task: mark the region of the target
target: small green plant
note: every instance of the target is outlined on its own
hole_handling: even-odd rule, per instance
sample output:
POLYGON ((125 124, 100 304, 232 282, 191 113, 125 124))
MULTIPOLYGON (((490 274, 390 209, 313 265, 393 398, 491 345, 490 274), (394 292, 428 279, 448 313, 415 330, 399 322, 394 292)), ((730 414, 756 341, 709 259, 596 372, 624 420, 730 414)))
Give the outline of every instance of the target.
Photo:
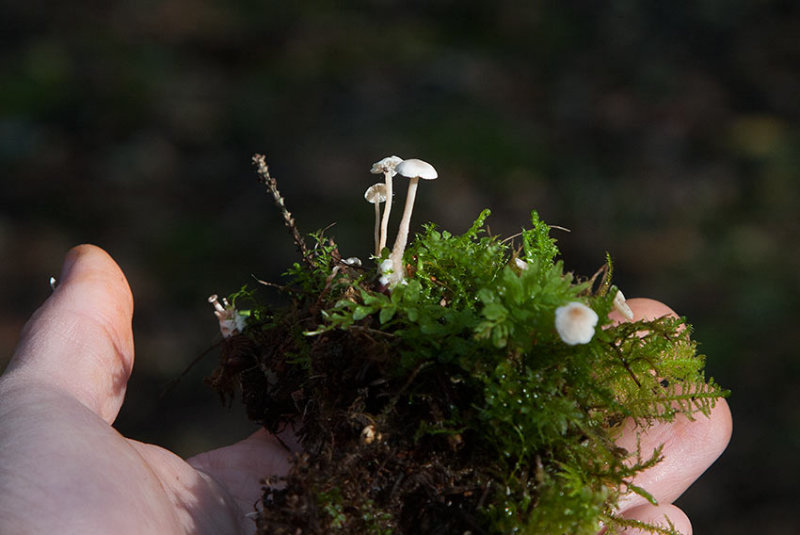
MULTIPOLYGON (((671 421, 678 415, 708 414, 717 399, 727 394, 703 373, 704 363, 685 320, 665 317, 649 321, 634 321, 620 291, 612 284, 610 259, 593 278, 583 279, 566 271, 549 227, 532 211, 530 225, 515 242, 489 235, 484 228, 489 211, 482 212, 468 231, 456 236, 429 223, 409 246, 403 235, 415 192, 410 191, 401 229, 391 252, 386 246, 386 218, 376 209, 373 264, 342 257, 334 241, 317 232, 310 248, 298 232, 262 157, 255 158, 261 180, 271 191, 298 246, 301 260, 293 264, 280 291, 290 298, 290 305, 276 310, 259 303, 245 288, 221 304, 213 299, 225 338, 221 365, 210 382, 227 397, 240 389, 250 417, 274 433, 293 428, 304 450, 280 484, 266 486, 258 526, 263 533, 517 533, 536 535, 595 535, 602 525, 613 531, 633 524, 618 516, 614 508, 623 492, 635 492, 653 502, 652 495, 632 483, 634 476, 660 462, 661 449, 627 451, 615 445, 623 422, 629 418, 644 426, 671 421), (616 324, 607 318, 615 307, 631 321, 616 324), (237 307, 249 300, 247 314, 237 307)), ((405 161, 415 191, 417 178, 437 175, 418 162, 395 157, 376 163, 372 171, 384 174, 383 200, 389 207, 392 176, 405 161)), ((672 527, 643 526, 655 533, 676 534, 672 527)))

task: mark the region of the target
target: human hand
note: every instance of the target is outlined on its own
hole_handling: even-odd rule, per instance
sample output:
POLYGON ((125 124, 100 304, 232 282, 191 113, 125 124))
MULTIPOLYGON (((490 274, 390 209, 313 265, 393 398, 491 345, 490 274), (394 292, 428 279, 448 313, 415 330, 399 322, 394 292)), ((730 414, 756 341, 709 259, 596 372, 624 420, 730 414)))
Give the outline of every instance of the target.
POLYGON ((27 323, 13 358, 0 381, 0 532, 17 534, 50 533, 110 534, 144 533, 165 534, 194 533, 222 534, 255 532, 254 523, 244 516, 260 498, 262 477, 288 471, 288 454, 277 442, 263 430, 232 446, 202 454, 185 461, 163 448, 126 438, 111 427, 123 400, 134 357, 131 323, 133 305, 130 291, 122 271, 104 251, 92 246, 79 246, 68 253, 57 289, 27 323))
MULTIPOLYGON (((721 454, 728 444, 732 431, 732 421, 728 403, 720 398, 708 418, 699 413, 692 422, 684 416, 678 416, 673 423, 660 423, 646 430, 636 429, 632 422, 627 422, 622 436, 616 443, 630 451, 635 451, 639 434, 641 451, 646 454, 663 444, 663 460, 652 468, 638 475, 634 480, 634 484, 650 492, 660 505, 655 506, 649 503, 642 497, 632 493, 622 498, 619 505, 624 517, 658 525, 666 525, 664 518, 668 518, 679 532, 685 535, 692 535, 692 529, 690 521, 684 512, 672 504, 721 454)), ((635 320, 651 320, 667 315, 677 317, 674 311, 660 302, 648 299, 628 299, 628 304, 633 311, 635 320)), ((633 529, 624 531, 622 535, 643 535, 643 531, 633 529)), ((621 315, 615 312, 610 317, 617 322, 625 321, 621 315)))
MULTIPOLYGON (((79 246, 68 254, 58 288, 26 325, 19 346, 0 383, 0 524, 4 531, 16 533, 248 533, 255 529, 245 517, 260 497, 262 477, 287 473, 289 456, 278 441, 261 431, 234 445, 184 460, 162 448, 125 438, 111 427, 122 403, 133 360, 131 321, 133 306, 129 287, 121 270, 105 252, 93 246, 79 246)), ((669 516, 677 528, 688 535, 692 532, 688 519, 681 511, 670 504, 722 453, 731 433, 730 413, 723 399, 708 418, 700 416, 693 422, 679 418, 673 424, 656 426, 642 435, 643 452, 664 442, 664 461, 641 475, 635 482, 652 493, 662 505, 652 506, 636 495, 624 500, 621 508, 626 517, 653 522, 669 516)), ((628 301, 638 317, 656 317, 672 312, 661 304, 646 300, 628 301)), ((635 431, 631 428, 619 443, 626 448, 635 443, 635 431)))

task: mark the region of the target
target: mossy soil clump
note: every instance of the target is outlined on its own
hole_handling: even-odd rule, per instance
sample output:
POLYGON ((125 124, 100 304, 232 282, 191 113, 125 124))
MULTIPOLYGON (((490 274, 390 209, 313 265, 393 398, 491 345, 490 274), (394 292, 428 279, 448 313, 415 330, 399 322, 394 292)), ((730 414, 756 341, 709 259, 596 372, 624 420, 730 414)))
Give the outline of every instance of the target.
MULTIPOLYGON (((241 320, 224 340, 221 364, 210 383, 226 397, 240 391, 250 417, 275 434, 292 429, 301 446, 285 479, 266 481, 257 521, 260 533, 297 534, 382 534, 521 533, 545 535, 595 535, 602 525, 612 530, 635 524, 618 516, 614 506, 623 492, 649 493, 631 484, 635 475, 660 461, 661 451, 627 451, 615 445, 623 421, 630 418, 645 426, 674 419, 679 414, 708 413, 723 392, 703 375, 703 363, 684 321, 670 318, 614 324, 607 318, 622 296, 611 282, 610 262, 591 279, 579 279, 565 271, 548 226, 533 212, 530 226, 514 240, 499 240, 484 231, 487 210, 464 235, 453 235, 428 224, 404 252, 402 281, 390 288, 373 263, 343 258, 335 243, 318 232, 310 248, 300 242, 302 260, 292 267, 279 291, 290 299, 287 307, 266 308, 248 289, 231 296, 224 318, 241 320), (575 341, 556 322, 557 311, 569 305, 593 317, 594 323, 581 326, 589 339, 575 341)), ((651 527, 656 533, 677 533, 670 527, 651 527)), ((387 261, 386 248, 376 264, 387 261)))

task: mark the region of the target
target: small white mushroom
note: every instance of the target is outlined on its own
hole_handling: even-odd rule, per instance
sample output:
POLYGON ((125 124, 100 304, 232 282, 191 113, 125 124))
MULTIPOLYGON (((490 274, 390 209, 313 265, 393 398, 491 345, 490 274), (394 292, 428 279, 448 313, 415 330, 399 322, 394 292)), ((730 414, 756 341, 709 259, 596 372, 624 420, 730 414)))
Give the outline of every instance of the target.
POLYGON ((376 441, 382 441, 382 434, 376 430, 375 425, 369 424, 362 429, 361 434, 361 440, 365 445, 369 445, 376 441))
POLYGON ((362 262, 360 258, 356 257, 350 257, 343 259, 340 261, 344 264, 349 266, 360 267, 362 266, 362 262))
POLYGON ((375 207, 375 218, 374 237, 375 257, 380 256, 380 252, 382 248, 380 244, 381 239, 380 228, 381 221, 380 204, 387 201, 387 194, 386 196, 387 187, 385 183, 376 183, 369 187, 364 194, 365 199, 375 207))
POLYGON ((585 344, 590 342, 593 337, 598 320, 598 316, 596 312, 587 306, 578 302, 571 302, 566 305, 557 308, 555 312, 555 326, 558 333, 562 340, 569 345, 585 344))
POLYGON ((404 211, 391 255, 393 270, 390 281, 395 284, 403 279, 402 259, 407 242, 412 211, 419 179, 432 180, 438 178, 438 173, 432 165, 419 159, 407 159, 398 164, 395 169, 398 174, 410 179, 404 211))
POLYGON ((385 193, 386 197, 386 205, 382 217, 378 252, 378 256, 385 246, 388 238, 388 224, 391 211, 393 195, 393 183, 392 179, 396 173, 396 166, 403 161, 402 158, 393 155, 374 163, 370 171, 373 174, 384 174, 386 189, 385 193))
POLYGON ((628 304, 625 297, 622 292, 618 290, 614 298, 613 303, 615 309, 625 318, 630 321, 634 321, 634 314, 632 310, 628 304))

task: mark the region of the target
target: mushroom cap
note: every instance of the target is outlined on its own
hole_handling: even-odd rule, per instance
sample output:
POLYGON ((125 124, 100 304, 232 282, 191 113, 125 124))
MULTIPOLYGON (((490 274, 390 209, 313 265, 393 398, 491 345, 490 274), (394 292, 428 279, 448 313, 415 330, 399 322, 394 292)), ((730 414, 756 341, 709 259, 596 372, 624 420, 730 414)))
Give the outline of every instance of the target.
POLYGON ((376 183, 369 187, 366 191, 364 195, 365 199, 370 203, 375 204, 385 202, 387 198, 387 194, 386 187, 385 183, 376 183))
POLYGON ((615 296, 613 301, 614 309, 618 312, 624 317, 630 321, 634 321, 634 314, 632 310, 628 304, 624 295, 621 291, 618 290, 615 296))
POLYGON ((386 157, 381 160, 377 162, 373 163, 372 167, 370 171, 373 174, 380 174, 388 172, 393 177, 396 173, 396 166, 404 160, 402 158, 393 155, 393 156, 386 157))
POLYGON ((557 308, 555 312, 555 326, 558 333, 562 340, 568 345, 585 344, 590 342, 595 332, 595 327, 598 322, 598 316, 596 312, 584 304, 577 302, 571 302, 566 305, 557 308))
POLYGON ((396 173, 407 178, 420 178, 428 180, 432 180, 438 178, 438 174, 435 168, 430 164, 422 160, 413 158, 411 159, 407 159, 398 164, 395 169, 396 173))

